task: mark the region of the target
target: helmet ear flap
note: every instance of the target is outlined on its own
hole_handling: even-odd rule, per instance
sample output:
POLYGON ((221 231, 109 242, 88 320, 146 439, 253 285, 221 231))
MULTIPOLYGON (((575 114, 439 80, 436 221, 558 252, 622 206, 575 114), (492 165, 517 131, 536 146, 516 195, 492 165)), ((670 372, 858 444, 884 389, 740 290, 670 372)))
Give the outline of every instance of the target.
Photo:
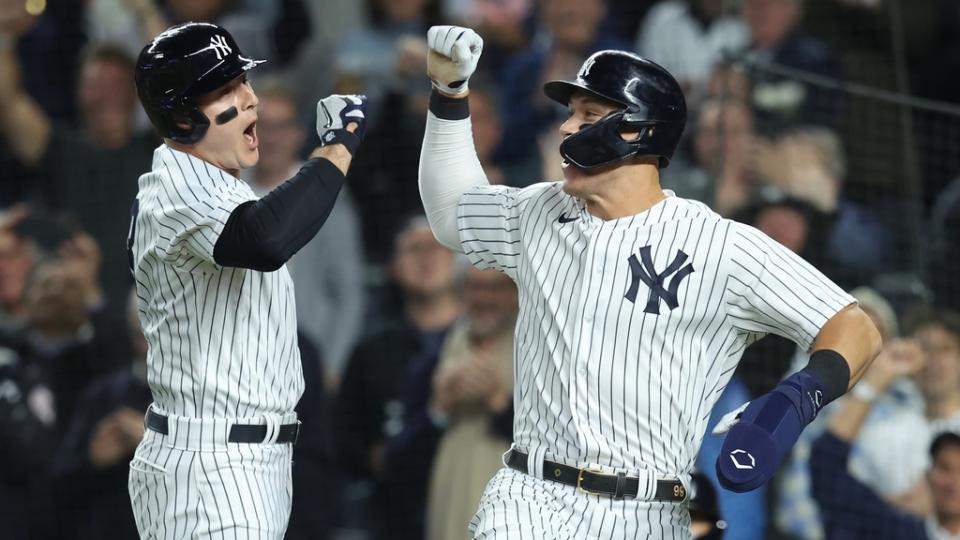
POLYGON ((205 134, 208 129, 210 124, 209 120, 203 112, 196 108, 189 107, 175 115, 173 118, 170 138, 175 141, 185 144, 192 144, 199 141, 205 134))

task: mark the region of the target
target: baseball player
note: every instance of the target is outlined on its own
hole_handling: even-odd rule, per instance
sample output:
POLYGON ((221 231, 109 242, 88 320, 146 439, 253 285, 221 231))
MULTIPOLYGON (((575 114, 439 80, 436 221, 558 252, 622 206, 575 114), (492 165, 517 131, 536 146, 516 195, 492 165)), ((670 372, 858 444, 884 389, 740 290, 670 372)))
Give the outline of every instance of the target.
POLYGON ((420 191, 434 233, 443 244, 465 253, 478 268, 498 268, 517 282, 521 305, 515 336, 515 422, 512 448, 504 457, 505 466, 490 480, 470 528, 475 539, 554 538, 690 538, 685 487, 712 408, 746 347, 770 331, 789 337, 811 352, 808 366, 747 406, 727 436, 716 468, 726 487, 746 491, 768 480, 803 428, 822 406, 845 392, 874 357, 880 344, 878 332, 853 299, 806 262, 753 228, 724 219, 699 202, 678 198, 660 186, 660 169, 667 166, 683 130, 686 112, 683 94, 675 79, 660 66, 630 53, 603 50, 587 58, 574 81, 551 81, 544 86, 545 95, 568 109, 570 115, 560 128, 563 182, 535 184, 523 189, 489 185, 473 149, 468 106, 468 80, 481 56, 482 39, 469 29, 449 26, 430 28, 428 70, 433 87, 420 166, 420 191))
POLYGON ((284 263, 315 235, 332 209, 353 154, 364 134, 365 97, 333 95, 318 102, 318 131, 322 145, 296 175, 259 200, 237 174, 258 161, 257 98, 246 78, 246 72, 264 61, 245 58, 229 33, 214 24, 188 23, 165 30, 141 51, 136 68, 136 83, 141 102, 164 141, 154 152, 152 170, 139 178, 139 195, 133 207, 128 243, 131 269, 135 276, 140 318, 148 344, 148 381, 154 400, 146 415, 146 433, 130 464, 129 490, 138 530, 142 538, 283 538, 291 506, 291 453, 300 429, 294 410, 303 389, 292 283, 284 263))

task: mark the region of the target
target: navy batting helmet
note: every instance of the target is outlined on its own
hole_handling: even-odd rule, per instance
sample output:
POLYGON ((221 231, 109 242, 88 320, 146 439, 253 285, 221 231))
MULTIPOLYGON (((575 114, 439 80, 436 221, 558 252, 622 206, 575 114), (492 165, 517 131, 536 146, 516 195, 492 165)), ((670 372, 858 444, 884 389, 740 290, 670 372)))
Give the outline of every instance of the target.
POLYGON ((209 126, 209 120, 199 109, 195 98, 225 85, 245 72, 264 62, 244 57, 234 39, 225 29, 213 24, 191 22, 172 27, 160 34, 142 50, 138 58, 135 77, 139 98, 151 121, 162 136, 186 144, 194 143, 202 138, 209 126))
POLYGON ((636 155, 650 155, 659 157, 659 167, 667 167, 681 136, 686 122, 686 104, 680 85, 668 71, 651 61, 631 53, 614 50, 604 50, 591 55, 583 64, 575 81, 552 81, 545 84, 544 91, 548 97, 567 106, 571 95, 578 90, 621 105, 624 109, 610 114, 599 121, 569 136, 561 143, 560 153, 568 161, 581 168, 592 168, 612 163, 636 155), (640 136, 632 140, 624 140, 620 134, 625 131, 638 131, 640 136))

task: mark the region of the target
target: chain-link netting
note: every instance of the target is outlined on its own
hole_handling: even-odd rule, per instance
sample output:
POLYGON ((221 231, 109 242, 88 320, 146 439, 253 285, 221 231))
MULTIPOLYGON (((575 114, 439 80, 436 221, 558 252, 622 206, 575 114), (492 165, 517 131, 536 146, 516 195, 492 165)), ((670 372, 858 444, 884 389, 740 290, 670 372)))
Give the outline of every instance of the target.
MULTIPOLYGON (((777 477, 760 490, 740 495, 720 488, 714 469, 721 438, 707 434, 697 465, 702 472, 692 509, 699 522, 726 522, 725 538, 949 538, 957 534, 960 481, 955 465, 960 439, 936 436, 960 429, 960 201, 960 4, 951 0, 503 0, 204 0, 0 1, 0 539, 128 539, 160 510, 160 496, 135 518, 131 504, 130 461, 144 434, 143 416, 153 397, 146 381, 146 361, 167 362, 149 351, 140 330, 134 280, 127 240, 140 176, 155 167, 155 149, 162 143, 138 101, 133 72, 142 47, 171 24, 191 20, 215 21, 231 32, 245 56, 270 60, 248 73, 258 101, 259 164, 238 173, 257 197, 265 195, 296 173, 318 145, 316 101, 332 93, 368 95, 366 134, 336 204, 317 236, 290 261, 306 390, 296 410, 305 427, 293 453, 292 510, 287 538, 462 538, 485 486, 512 441, 512 326, 517 310, 515 288, 501 273, 475 271, 436 241, 423 214, 417 178, 431 86, 425 75, 427 29, 434 24, 461 24, 476 29, 486 43, 469 95, 474 145, 489 181, 517 188, 562 178, 558 128, 568 112, 542 96, 542 82, 573 77, 588 54, 605 48, 634 51, 667 67, 684 89, 688 108, 686 131, 661 181, 675 195, 704 202, 724 217, 752 225, 799 255, 856 298, 886 340, 881 354, 852 394, 827 407, 805 431, 777 477)), ((283 495, 258 502, 223 488, 252 467, 246 456, 232 469, 199 469, 173 507, 171 538, 188 538, 210 524, 206 516, 227 511, 201 506, 204 491, 255 523, 283 506, 283 495)), ((806 363, 808 354, 786 339, 771 335, 748 347, 710 421, 771 389, 806 363)), ((583 519, 585 529, 644 518, 617 514, 611 506, 583 519)), ((197 276, 175 272, 160 298, 165 306, 197 276)), ((148 329, 174 350, 181 344, 173 327, 148 329)), ((238 307, 216 304, 213 312, 250 320, 238 307)), ((165 497, 182 477, 162 480, 165 497)), ((170 318, 187 328, 198 318, 170 318)), ((221 355, 242 355, 224 344, 221 355)))

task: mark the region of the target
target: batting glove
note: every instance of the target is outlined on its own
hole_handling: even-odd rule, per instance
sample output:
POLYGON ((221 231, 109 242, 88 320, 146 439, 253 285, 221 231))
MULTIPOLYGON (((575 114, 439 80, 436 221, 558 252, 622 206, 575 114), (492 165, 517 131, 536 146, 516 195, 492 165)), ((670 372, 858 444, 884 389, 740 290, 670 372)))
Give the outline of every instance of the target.
POLYGON ((367 97, 363 95, 344 95, 334 94, 319 101, 317 107, 317 132, 320 138, 320 145, 325 146, 335 144, 343 144, 352 155, 364 137, 366 125, 366 119, 367 97), (356 123, 356 128, 352 133, 345 128, 351 123, 356 123))
POLYGON ((468 80, 475 70, 483 48, 483 39, 471 29, 457 26, 433 26, 428 30, 427 41, 429 50, 428 55, 427 72, 434 86, 442 93, 455 96, 464 94, 468 89, 468 80))

